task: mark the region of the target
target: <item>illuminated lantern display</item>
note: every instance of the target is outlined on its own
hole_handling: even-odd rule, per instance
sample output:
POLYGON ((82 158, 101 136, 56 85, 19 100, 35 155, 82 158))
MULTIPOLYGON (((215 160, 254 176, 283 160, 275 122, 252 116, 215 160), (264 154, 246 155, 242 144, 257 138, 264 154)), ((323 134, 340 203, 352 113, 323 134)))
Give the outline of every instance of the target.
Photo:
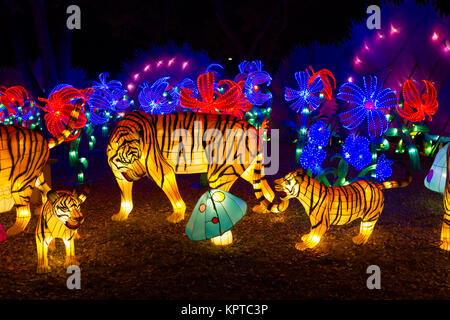
MULTIPOLYGON (((54 137, 58 136, 65 130, 75 103, 80 99, 83 103, 84 108, 84 102, 88 101, 94 90, 91 88, 80 90, 76 89, 69 85, 62 84, 54 88, 50 94, 48 99, 39 98, 39 100, 46 103, 46 107, 42 108, 47 112, 44 118, 48 129, 54 137)), ((83 108, 82 108, 76 122, 73 126, 74 129, 80 129, 85 126, 87 119, 83 108)), ((80 135, 81 131, 80 130, 75 135, 71 133, 66 139, 68 141, 74 140, 80 135)))
POLYGON ((433 120, 431 116, 435 114, 438 108, 437 95, 436 89, 429 81, 423 80, 425 87, 425 93, 421 95, 412 81, 408 79, 404 84, 402 92, 403 98, 403 106, 397 106, 397 110, 400 116, 412 122, 419 122, 425 120, 425 115, 429 116, 429 121, 433 120))
POLYGON ((247 205, 244 201, 233 195, 227 192, 215 189, 208 191, 199 199, 187 224, 186 229, 186 233, 190 239, 196 241, 210 239, 216 245, 227 245, 232 243, 233 239, 231 230, 236 223, 242 219, 246 212, 247 205))
POLYGON ((0 223, 0 243, 6 240, 7 240, 7 235, 2 225, 0 223))
POLYGON ((209 72, 199 76, 197 80, 197 87, 200 96, 199 99, 192 96, 194 92, 187 88, 182 88, 180 95, 180 103, 182 107, 190 109, 197 112, 210 113, 232 114, 241 118, 250 108, 252 104, 244 102, 245 96, 242 92, 242 87, 238 84, 230 80, 223 80, 219 81, 216 89, 215 72, 209 72), (229 88, 224 92, 218 88, 222 86, 229 88))
POLYGON ((440 248, 444 250, 450 251, 450 148, 447 147, 447 151, 446 155, 447 161, 447 171, 446 184, 443 198, 444 208, 445 212, 444 213, 442 229, 441 234, 441 243, 440 248))
POLYGON ((296 249, 301 250, 315 247, 320 241, 322 237, 331 225, 343 225, 361 217, 360 233, 353 238, 353 243, 362 245, 367 242, 383 209, 384 203, 384 196, 381 189, 386 189, 404 187, 410 183, 412 179, 410 174, 405 180, 399 181, 392 181, 377 183, 364 180, 357 181, 347 185, 339 187, 328 187, 305 174, 302 168, 288 174, 284 177, 275 181, 275 188, 279 193, 281 201, 285 201, 291 198, 295 198, 299 200, 309 217, 311 225, 311 229, 309 233, 302 236, 301 241, 295 245, 296 249))
POLYGON ((314 81, 310 82, 310 74, 306 71, 303 71, 295 73, 295 77, 299 87, 299 90, 292 89, 287 87, 285 89, 285 101, 291 101, 295 100, 290 106, 294 111, 301 112, 304 108, 309 106, 314 110, 318 108, 322 100, 319 96, 319 93, 324 89, 324 85, 322 81, 320 76, 315 77, 314 81))
POLYGON ((381 110, 392 107, 398 106, 398 100, 394 92, 389 88, 382 89, 383 83, 375 76, 363 77, 363 86, 362 88, 351 82, 346 83, 341 86, 337 95, 338 99, 354 104, 357 106, 346 112, 339 114, 340 120, 345 128, 352 130, 360 126, 367 117, 368 132, 371 137, 381 136, 388 128, 388 122, 384 114, 381 110))
POLYGON ((82 106, 82 102, 78 101, 74 106, 64 130, 55 138, 45 139, 42 135, 35 131, 30 129, 17 126, 0 125, 0 212, 7 212, 15 205, 17 217, 15 223, 7 232, 8 236, 14 235, 24 230, 30 219, 30 199, 35 185, 43 196, 43 202, 45 202, 45 193, 50 189, 45 181, 42 171, 49 156, 50 149, 65 141, 72 131, 82 106))
POLYGON ((424 181, 425 186, 429 189, 436 192, 443 193, 446 185, 447 169, 447 151, 450 143, 444 146, 444 147, 440 149, 436 156, 429 172, 424 181))
POLYGON ((66 268, 71 265, 80 265, 76 258, 74 241, 76 237, 78 229, 82 223, 84 219, 79 207, 85 200, 89 191, 86 187, 85 190, 79 194, 75 191, 73 193, 66 191, 56 191, 50 190, 47 194, 48 201, 44 205, 37 225, 36 236, 37 254, 38 258, 37 273, 46 273, 50 271, 48 260, 48 250, 53 240, 58 238, 64 241, 66 251, 66 255, 64 267, 66 268))
MULTIPOLYGON (((133 208, 132 191, 133 182, 144 176, 151 177, 164 192, 172 204, 173 212, 167 219, 175 223, 184 219, 186 206, 180 195, 176 181, 176 174, 206 173, 210 187, 228 191, 236 180, 241 177, 252 184, 257 198, 260 202, 264 200, 269 203, 273 200, 274 194, 264 177, 264 165, 257 159, 263 155, 259 153, 260 143, 259 134, 255 128, 247 122, 229 115, 186 112, 160 115, 153 115, 137 111, 128 114, 119 122, 111 134, 107 149, 108 162, 115 176, 121 192, 121 207, 119 212, 111 218, 116 221, 126 220, 133 208), (229 136, 230 131, 236 132, 236 136, 229 136), (212 157, 214 151, 217 156, 212 157)), ((262 208, 258 206, 254 210, 260 213, 262 208)))
POLYGON ((139 94, 138 97, 140 104, 142 110, 147 113, 157 114, 161 114, 172 113, 177 105, 170 100, 170 96, 167 91, 169 85, 168 81, 170 77, 163 77, 154 82, 151 86, 148 82, 144 82, 144 83, 140 85, 142 89, 139 94))
POLYGON ((354 135, 349 135, 346 139, 342 150, 342 154, 346 162, 347 162, 353 166, 358 170, 363 170, 366 166, 370 164, 372 160, 372 155, 369 149, 370 142, 367 138, 363 137, 357 137, 354 135))

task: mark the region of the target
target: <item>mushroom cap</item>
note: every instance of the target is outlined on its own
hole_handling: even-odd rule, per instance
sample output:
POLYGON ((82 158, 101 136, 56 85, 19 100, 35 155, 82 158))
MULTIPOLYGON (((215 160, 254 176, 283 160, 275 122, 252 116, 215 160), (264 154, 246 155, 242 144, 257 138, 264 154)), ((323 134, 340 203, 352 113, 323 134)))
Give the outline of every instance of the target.
POLYGON ((429 189, 436 192, 443 193, 445 188, 446 179, 447 171, 447 158, 446 154, 450 143, 448 143, 443 147, 441 148, 437 154, 428 174, 427 175, 424 180, 424 185, 429 189))
POLYGON ((196 241, 210 239, 221 235, 227 231, 231 230, 236 223, 242 219, 246 212, 247 204, 239 198, 225 191, 215 189, 211 189, 202 195, 198 201, 188 222, 185 231, 189 238, 196 241))

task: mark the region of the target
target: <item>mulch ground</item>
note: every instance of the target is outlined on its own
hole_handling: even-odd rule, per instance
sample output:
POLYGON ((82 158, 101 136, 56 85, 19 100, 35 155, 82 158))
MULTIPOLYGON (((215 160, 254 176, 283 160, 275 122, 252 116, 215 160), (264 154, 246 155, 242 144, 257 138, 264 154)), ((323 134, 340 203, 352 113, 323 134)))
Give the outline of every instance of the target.
MULTIPOLYGON (((178 185, 187 208, 185 221, 173 225, 166 220, 171 211, 170 202, 152 180, 144 179, 136 183, 133 190, 135 207, 127 222, 113 222, 110 217, 119 210, 120 202, 119 190, 107 165, 103 152, 89 160, 89 174, 96 180, 82 210, 86 220, 80 229, 81 239, 76 242, 76 250, 81 266, 82 290, 68 290, 66 286, 67 275, 63 266, 65 253, 62 241, 57 241, 57 250, 49 255, 52 272, 47 275, 36 275, 37 256, 34 235, 37 217, 33 216, 27 231, 0 244, 0 299, 269 299, 450 299, 450 253, 438 248, 443 213, 442 196, 425 188, 422 182, 428 170, 415 172, 412 184, 407 188, 384 191, 386 199, 384 210, 368 243, 363 246, 354 245, 350 239, 359 231, 359 221, 331 228, 317 247, 305 252, 296 251, 293 244, 309 231, 309 221, 298 200, 291 200, 289 210, 279 215, 248 213, 233 229, 234 243, 225 247, 216 247, 208 241, 193 242, 185 235, 185 226, 198 199, 206 190, 190 188, 191 183, 199 180, 199 175, 178 175, 178 185), (369 290, 366 285, 366 268, 371 265, 378 265, 381 270, 381 290, 369 290)), ((240 178, 230 191, 246 201, 250 209, 256 202, 251 185, 240 178)), ((54 168, 52 185, 57 189, 67 189, 66 177, 73 174, 62 159, 54 168)), ((267 178, 273 187, 273 180, 295 168, 294 163, 282 162, 279 174, 267 178)), ((14 223, 15 212, 1 214, 0 221, 6 229, 14 223)), ((281 159, 290 159, 294 153, 290 148, 285 148, 286 156, 281 159)), ((424 163, 424 168, 429 168, 431 161, 424 163)))

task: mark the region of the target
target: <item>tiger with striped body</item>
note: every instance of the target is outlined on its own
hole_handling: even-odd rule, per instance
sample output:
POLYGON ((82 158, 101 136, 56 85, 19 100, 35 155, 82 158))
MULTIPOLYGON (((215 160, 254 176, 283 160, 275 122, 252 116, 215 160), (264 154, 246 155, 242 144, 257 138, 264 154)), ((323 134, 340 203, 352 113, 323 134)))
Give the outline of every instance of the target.
POLYGON ((42 194, 42 202, 45 203, 46 199, 45 195, 50 189, 44 180, 43 169, 49 157, 50 149, 62 143, 71 133, 83 105, 81 100, 76 103, 65 128, 59 137, 46 139, 39 132, 30 129, 14 125, 0 125, 0 213, 10 211, 15 205, 17 215, 15 224, 7 230, 7 235, 10 236, 20 233, 25 229, 31 217, 30 210, 30 201, 33 190, 35 186, 42 194))
POLYGON ((36 230, 35 236, 37 248, 38 263, 37 268, 37 273, 46 273, 50 271, 48 260, 48 249, 55 249, 54 243, 56 238, 62 239, 65 245, 66 255, 64 267, 66 268, 71 265, 79 265, 75 255, 75 251, 74 240, 77 239, 77 232, 84 219, 79 207, 85 200, 89 190, 85 190, 79 194, 75 191, 71 193, 67 191, 56 191, 50 190, 46 195, 48 200, 43 207, 36 230))
POLYGON ((441 235, 441 241, 440 248, 444 250, 450 251, 450 146, 447 150, 447 170, 446 183, 443 196, 444 214, 441 235))
MULTIPOLYGON (((117 125, 111 135, 107 149, 108 162, 114 174, 121 191, 121 207, 119 212, 111 217, 114 221, 126 220, 133 208, 132 193, 133 182, 145 176, 153 179, 167 195, 173 207, 173 213, 168 217, 169 221, 175 223, 184 219, 186 206, 180 195, 175 178, 175 174, 207 173, 209 187, 228 191, 239 176, 254 185, 256 198, 268 204, 273 200, 274 194, 264 177, 264 167, 262 163, 262 154, 256 154, 251 158, 251 147, 258 148, 259 144, 257 129, 247 122, 230 115, 208 114, 189 112, 183 112, 171 114, 154 115, 137 111, 127 114, 117 125), (177 130, 185 139, 179 144, 184 147, 177 150, 175 138, 177 130), (235 164, 219 160, 219 154, 230 156, 235 160, 235 164), (222 138, 215 141, 211 134, 215 129, 222 133, 222 138), (230 138, 228 129, 232 129, 242 133, 230 138), (209 159, 206 150, 213 149, 217 152, 211 151, 209 159)), ((264 210, 263 206, 255 206, 254 211, 260 212, 264 210)))
POLYGON ((311 229, 309 233, 302 236, 301 242, 296 243, 295 248, 299 250, 303 250, 314 247, 319 243, 321 238, 330 227, 332 225, 344 225, 358 218, 362 219, 360 229, 360 233, 352 239, 355 244, 366 244, 383 209, 384 201, 383 189, 398 188, 407 186, 413 180, 408 171, 408 176, 405 180, 399 181, 391 181, 379 183, 363 180, 354 182, 345 186, 339 187, 328 187, 305 174, 301 168, 295 171, 288 174, 284 177, 275 181, 275 190, 279 192, 280 199, 284 201, 294 198, 298 199, 304 208, 310 220, 311 225, 311 229))

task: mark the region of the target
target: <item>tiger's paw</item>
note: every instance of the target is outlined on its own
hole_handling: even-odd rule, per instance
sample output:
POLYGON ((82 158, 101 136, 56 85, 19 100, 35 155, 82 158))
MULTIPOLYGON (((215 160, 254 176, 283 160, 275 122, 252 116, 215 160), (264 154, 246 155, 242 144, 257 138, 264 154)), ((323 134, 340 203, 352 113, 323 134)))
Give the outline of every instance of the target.
POLYGON ((440 246, 441 249, 448 251, 450 251, 450 240, 442 240, 442 242, 440 246))
POLYGON ((172 223, 177 223, 183 220, 184 220, 184 213, 180 212, 173 212, 168 218, 167 216, 167 221, 168 221, 172 223))
POLYGON ((37 270, 37 274, 43 274, 48 273, 52 270, 51 269, 48 265, 38 265, 37 270))
POLYGON ((266 207, 261 204, 257 204, 259 205, 255 205, 252 209, 253 212, 258 213, 267 213, 269 212, 266 207))
POLYGON ((65 268, 67 269, 69 266, 74 265, 79 266, 80 264, 78 260, 74 257, 69 257, 71 258, 66 257, 64 265, 64 269, 65 268))
POLYGON ((111 218, 113 221, 123 221, 127 220, 128 216, 128 214, 123 213, 119 212, 119 213, 113 215, 111 218))
POLYGON ((302 242, 298 242, 295 244, 295 248, 300 251, 304 251, 311 248, 305 241, 300 241, 302 242))
POLYGON ((363 245, 368 241, 368 237, 361 234, 358 234, 358 235, 352 238, 353 243, 357 244, 358 245, 363 245))

